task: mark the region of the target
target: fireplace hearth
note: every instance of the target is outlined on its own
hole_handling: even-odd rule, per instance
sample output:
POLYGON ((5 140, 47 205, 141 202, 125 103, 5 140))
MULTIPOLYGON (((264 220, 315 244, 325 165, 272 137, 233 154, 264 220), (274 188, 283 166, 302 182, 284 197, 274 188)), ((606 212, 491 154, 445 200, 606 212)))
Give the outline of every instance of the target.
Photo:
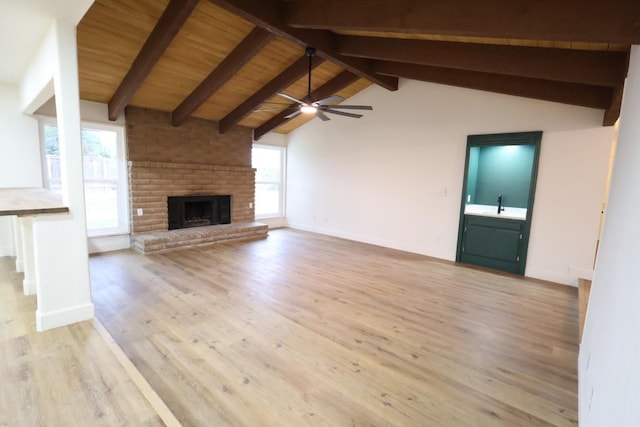
POLYGON ((231 223, 231 195, 206 195, 204 196, 190 196, 168 197, 167 201, 168 205, 168 229, 171 230, 175 229, 231 223))

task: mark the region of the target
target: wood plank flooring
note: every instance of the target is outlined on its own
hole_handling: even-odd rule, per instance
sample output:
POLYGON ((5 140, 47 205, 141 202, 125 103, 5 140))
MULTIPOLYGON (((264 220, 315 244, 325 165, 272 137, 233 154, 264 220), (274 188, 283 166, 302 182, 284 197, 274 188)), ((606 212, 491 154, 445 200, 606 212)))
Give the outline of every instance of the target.
POLYGON ((217 244, 211 247, 142 256, 129 251, 93 256, 90 261, 94 301, 98 318, 182 424, 188 426, 505 426, 577 425, 577 363, 578 303, 575 289, 467 268, 407 253, 299 231, 273 229, 266 240, 217 244))
POLYGON ((0 426, 65 426, 161 426, 165 425, 114 356, 99 329, 99 323, 89 321, 44 332, 37 332, 35 328, 36 296, 25 296, 22 292, 22 275, 14 272, 14 259, 3 256, 0 260, 0 426))

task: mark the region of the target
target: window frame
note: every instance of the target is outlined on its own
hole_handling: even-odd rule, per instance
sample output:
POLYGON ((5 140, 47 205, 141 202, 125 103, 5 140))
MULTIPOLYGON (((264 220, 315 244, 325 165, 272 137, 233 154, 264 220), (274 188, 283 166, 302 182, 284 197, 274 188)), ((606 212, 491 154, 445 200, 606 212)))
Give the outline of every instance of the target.
MULTIPOLYGON (((118 169, 118 175, 116 187, 117 202, 118 226, 105 228, 93 229, 87 228, 87 237, 101 237, 117 235, 130 234, 128 175, 125 140, 126 142, 125 126, 117 124, 108 124, 97 122, 83 120, 81 123, 81 129, 86 129, 115 132, 116 134, 116 154, 118 169)), ((54 117, 38 117, 41 154, 43 184, 45 188, 50 188, 49 175, 47 167, 47 157, 45 143, 45 135, 44 130, 46 125, 51 125, 58 126, 57 119, 54 117)), ((85 216, 86 214, 86 197, 85 199, 85 216)), ((83 171, 83 181, 84 179, 84 169, 83 171)))
MULTIPOLYGON (((285 217, 286 207, 286 169, 287 151, 285 146, 262 144, 253 143, 252 148, 252 154, 254 148, 271 150, 280 152, 280 172, 279 181, 261 181, 255 180, 255 185, 262 184, 277 184, 279 196, 278 205, 278 212, 262 214, 255 214, 255 219, 281 218, 285 217)), ((256 199, 254 194, 254 213, 256 208, 255 199, 256 199)), ((253 164, 253 157, 252 160, 252 168, 253 164)))

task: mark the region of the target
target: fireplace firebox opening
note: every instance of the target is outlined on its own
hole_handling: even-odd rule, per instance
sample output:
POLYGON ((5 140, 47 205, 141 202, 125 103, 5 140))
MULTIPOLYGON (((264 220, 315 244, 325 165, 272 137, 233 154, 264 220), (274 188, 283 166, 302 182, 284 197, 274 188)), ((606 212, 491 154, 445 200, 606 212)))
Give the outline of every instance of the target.
POLYGON ((231 223, 231 195, 209 195, 207 196, 190 196, 168 197, 168 230, 192 227, 231 223))

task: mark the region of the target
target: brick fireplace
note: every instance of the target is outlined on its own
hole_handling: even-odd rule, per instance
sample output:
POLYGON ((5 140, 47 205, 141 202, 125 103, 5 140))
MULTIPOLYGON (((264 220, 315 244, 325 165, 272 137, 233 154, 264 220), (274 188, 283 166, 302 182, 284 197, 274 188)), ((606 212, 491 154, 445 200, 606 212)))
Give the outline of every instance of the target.
MULTIPOLYGON (((137 242, 156 238, 169 230, 168 203, 169 197, 216 196, 231 196, 231 221, 225 232, 226 237, 231 237, 234 224, 242 230, 242 237, 246 237, 248 225, 254 224, 255 171, 251 166, 251 152, 252 138, 251 129, 239 126, 222 135, 218 133, 217 122, 200 119, 191 119, 179 127, 172 127, 169 113, 129 106, 126 111, 127 135, 127 145, 129 164, 130 202, 133 248, 146 252, 137 242)), ((178 247, 178 242, 188 246, 189 241, 179 242, 181 236, 172 231, 164 237, 172 238, 172 247, 178 247)), ((221 226, 198 227, 198 244, 203 243, 204 228, 212 229, 211 234, 220 233, 211 227, 221 226)), ((185 232, 182 240, 193 239, 194 233, 185 232)), ((266 227, 259 226, 260 233, 266 234, 266 227)), ((157 243, 159 249, 170 248, 157 243)))

